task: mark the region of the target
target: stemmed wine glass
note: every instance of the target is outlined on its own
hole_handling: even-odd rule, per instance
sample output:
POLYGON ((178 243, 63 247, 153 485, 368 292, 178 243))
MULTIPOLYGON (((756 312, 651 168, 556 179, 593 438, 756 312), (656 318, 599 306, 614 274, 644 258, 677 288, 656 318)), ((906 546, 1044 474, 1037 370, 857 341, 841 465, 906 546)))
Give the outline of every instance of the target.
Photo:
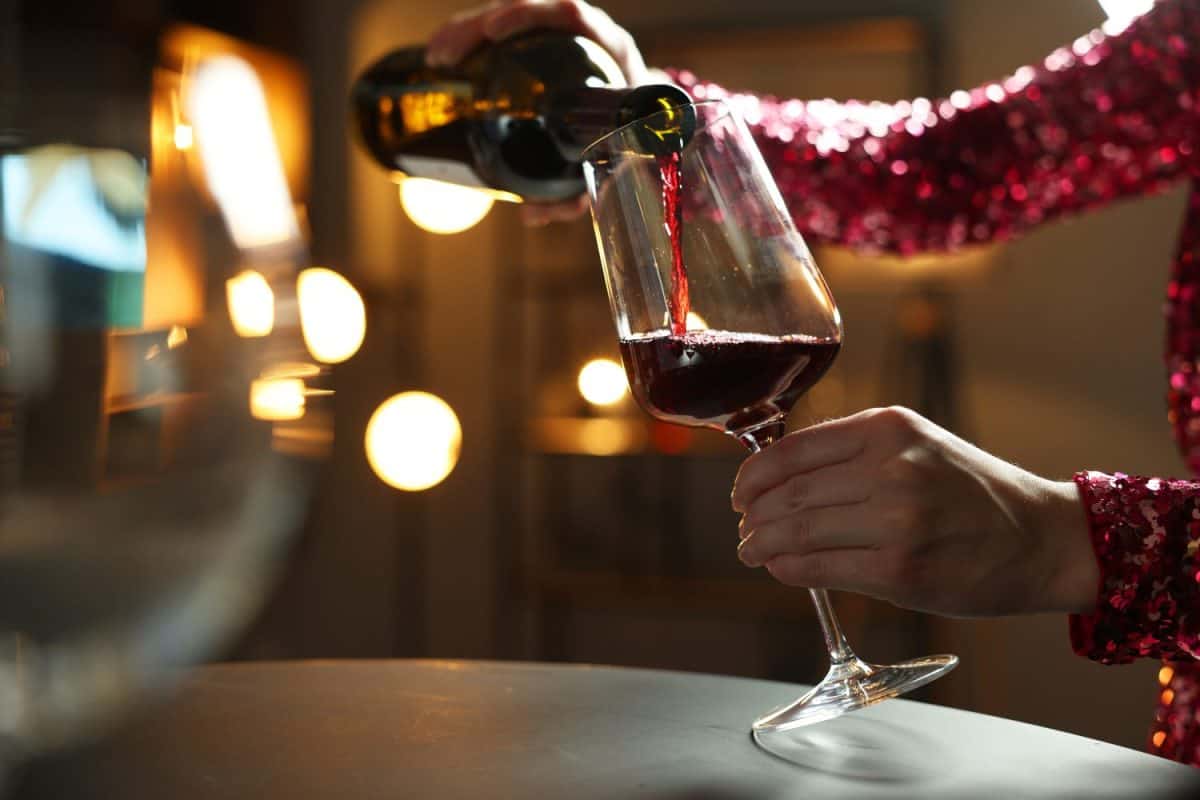
MULTIPOLYGON (((727 102, 712 101, 664 111, 627 124, 587 148, 584 164, 595 229, 625 367, 635 398, 647 413, 666 422, 722 430, 756 453, 782 437, 789 409, 830 367, 840 347, 843 326, 835 302, 790 215, 748 129, 727 102)), ((832 666, 823 680, 803 697, 754 721, 755 737, 826 720, 920 687, 949 672, 958 662, 954 655, 931 656, 880 667, 859 659, 848 646, 825 590, 813 588, 812 595, 832 666)))

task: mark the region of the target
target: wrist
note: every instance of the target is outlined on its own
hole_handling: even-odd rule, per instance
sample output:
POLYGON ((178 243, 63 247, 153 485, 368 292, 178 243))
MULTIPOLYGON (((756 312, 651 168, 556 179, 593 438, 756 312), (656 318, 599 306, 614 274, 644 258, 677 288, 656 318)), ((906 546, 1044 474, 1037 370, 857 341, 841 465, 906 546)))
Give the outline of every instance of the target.
POLYGON ((1047 482, 1038 516, 1038 535, 1049 561, 1048 577, 1045 589, 1044 601, 1038 610, 1082 614, 1090 613, 1095 610, 1100 578, 1098 561, 1093 547, 1086 513, 1078 490, 1074 483, 1069 482, 1047 482))

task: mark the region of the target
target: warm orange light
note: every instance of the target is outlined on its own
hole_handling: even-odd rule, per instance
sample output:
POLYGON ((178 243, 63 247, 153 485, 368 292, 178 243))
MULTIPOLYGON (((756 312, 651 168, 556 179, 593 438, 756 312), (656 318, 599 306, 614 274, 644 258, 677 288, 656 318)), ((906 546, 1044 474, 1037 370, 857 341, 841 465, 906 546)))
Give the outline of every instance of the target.
POLYGON ((192 126, 180 123, 175 126, 173 138, 175 146, 179 151, 187 151, 191 149, 194 143, 194 139, 192 126))
POLYGON ((314 364, 302 362, 279 362, 266 368, 261 372, 260 377, 265 378, 310 378, 320 375, 322 371, 320 367, 314 364))
POLYGON ((167 342, 168 349, 174 349, 186 343, 188 339, 187 329, 177 325, 171 327, 168 333, 167 342))
POLYGON ((456 465, 461 447, 462 431, 457 417, 449 405, 436 396, 423 392, 407 392, 388 398, 373 414, 366 429, 365 444, 367 459, 376 475, 391 487, 407 491, 421 491, 436 485, 446 478, 456 465))
POLYGON ((268 336, 273 329, 275 312, 274 305, 274 295, 264 276, 253 270, 246 270, 226 282, 226 291, 229 313, 236 333, 240 336, 248 338, 268 336))
POLYGON ((1166 705, 1170 705, 1173 701, 1175 694, 1173 690, 1169 689, 1166 689, 1161 692, 1160 699, 1162 704, 1166 705))
POLYGON ((668 454, 681 454, 687 452, 692 443, 693 431, 689 428, 662 422, 656 420, 652 426, 651 440, 653 445, 658 451, 668 454))
POLYGON ((188 81, 185 100, 188 116, 193 126, 209 189, 221 210, 232 237, 239 248, 249 249, 298 241, 299 230, 271 125, 262 84, 252 66, 241 58, 231 55, 216 55, 203 60, 188 81))
POLYGON ((250 408, 252 416, 258 419, 272 421, 288 421, 303 418, 305 411, 305 384, 303 380, 295 378, 267 378, 254 380, 251 385, 250 394, 250 408))
POLYGON ((1158 673, 1158 678, 1160 685, 1165 686, 1169 684, 1173 678, 1173 668, 1168 666, 1162 666, 1158 673))
MULTIPOLYGON (((211 30, 192 25, 172 24, 163 29, 158 41, 163 72, 171 75, 170 93, 162 96, 164 116, 168 126, 161 128, 162 143, 175 152, 174 129, 178 123, 193 125, 194 145, 186 162, 193 179, 207 188, 202 157, 199 151, 200 130, 190 112, 189 97, 197 68, 215 56, 230 55, 243 59, 252 66, 262 86, 273 136, 291 193, 300 194, 306 191, 311 160, 310 147, 309 89, 303 68, 299 63, 281 54, 211 30)), ((153 172, 162 175, 161 163, 155 159, 153 172)))
POLYGON ((688 311, 685 322, 687 330, 707 330, 709 327, 706 321, 700 315, 693 311, 688 311))
POLYGON ((577 381, 578 390, 587 402, 599 406, 610 406, 620 402, 628 391, 627 378, 621 365, 609 358, 599 358, 587 362, 580 371, 577 381))
POLYGON ((341 363, 355 354, 364 340, 366 324, 364 303, 356 289, 340 274, 324 268, 311 268, 303 271, 298 278, 298 295, 303 336, 308 350, 316 360, 326 363, 341 363))
POLYGON ((586 419, 581 422, 579 430, 579 445, 582 450, 590 455, 603 456, 614 455, 631 451, 639 444, 638 430, 621 420, 609 419, 586 419))
POLYGON ((1166 733, 1163 731, 1158 731, 1153 734, 1152 739, 1153 746, 1157 748, 1162 746, 1166 738, 1166 733))
POLYGON ((491 196, 481 191, 440 181, 416 178, 406 178, 401 181, 399 190, 402 206, 412 221, 425 231, 440 234, 451 234, 465 231, 480 222, 490 210, 494 202, 491 196))

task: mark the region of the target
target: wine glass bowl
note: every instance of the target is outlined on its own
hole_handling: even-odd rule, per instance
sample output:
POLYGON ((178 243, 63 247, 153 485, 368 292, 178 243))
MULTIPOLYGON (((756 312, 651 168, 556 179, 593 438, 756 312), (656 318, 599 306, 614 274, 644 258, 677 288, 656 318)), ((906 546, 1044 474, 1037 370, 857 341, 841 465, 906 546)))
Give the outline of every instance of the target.
MULTIPOLYGON (((647 413, 666 422, 722 430, 756 453, 783 435, 787 415, 796 401, 823 376, 837 356, 844 332, 836 303, 790 215, 747 127, 725 100, 691 104, 694 129, 680 150, 670 153, 646 151, 644 130, 669 127, 671 115, 664 112, 630 123, 592 144, 583 155, 595 232, 626 373, 636 400, 647 413)), ((796 702, 760 717, 752 726, 756 737, 822 721, 917 688, 948 672, 958 663, 955 655, 933 656, 889 666, 875 666, 857 658, 846 642, 825 590, 811 590, 832 666, 824 680, 796 702)))

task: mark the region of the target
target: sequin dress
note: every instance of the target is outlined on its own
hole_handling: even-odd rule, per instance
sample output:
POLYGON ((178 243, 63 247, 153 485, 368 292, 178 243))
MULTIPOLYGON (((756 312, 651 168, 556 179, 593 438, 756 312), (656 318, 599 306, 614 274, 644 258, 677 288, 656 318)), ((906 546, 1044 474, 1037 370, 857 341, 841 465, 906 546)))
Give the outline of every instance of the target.
MULTIPOLYGON (((809 240, 905 254, 947 250, 1007 239, 1054 219, 1190 181, 1191 192, 1165 304, 1168 420, 1190 470, 1200 474, 1200 119, 1200 0, 1163 0, 1115 37, 1096 30, 1005 79, 940 99, 919 99, 894 104, 788 100, 730 93, 683 70, 671 75, 698 100, 728 98, 748 122, 802 232, 809 240)), ((1142 657, 1163 658, 1159 703, 1149 742, 1153 752, 1200 766, 1200 486, 1200 482, 1082 472, 1075 476, 1102 574, 1095 613, 1070 617, 1071 643, 1078 653, 1109 665, 1142 657)))

